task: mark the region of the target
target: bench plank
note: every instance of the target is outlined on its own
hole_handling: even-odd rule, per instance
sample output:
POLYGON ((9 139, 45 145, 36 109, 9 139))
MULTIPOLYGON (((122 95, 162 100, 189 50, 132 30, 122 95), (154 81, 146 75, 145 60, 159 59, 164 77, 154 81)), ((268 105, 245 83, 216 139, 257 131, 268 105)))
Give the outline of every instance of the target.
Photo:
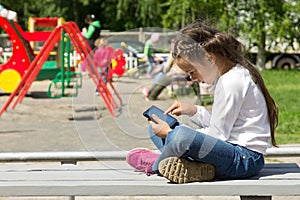
MULTIPOLYGON (((102 160, 100 161, 107 160, 116 160, 125 159, 128 151, 66 151, 61 152, 59 151, 52 152, 4 152, 0 153, 0 161, 5 163, 10 162, 18 162, 41 161, 93 161, 102 160)), ((278 148, 271 148, 267 149, 266 157, 300 157, 300 147, 287 147, 283 146, 278 148)))
POLYGON ((129 170, 133 171, 133 168, 129 165, 123 160, 113 160, 111 161, 99 161, 83 162, 79 162, 76 164, 62 164, 58 162, 34 162, 10 163, 0 164, 0 172, 3 171, 29 171, 48 170, 55 170, 59 171, 74 170, 82 170, 86 169, 91 170, 110 169, 125 170, 129 170))
POLYGON ((151 196, 188 196, 192 194, 198 196, 241 196, 259 196, 274 195, 283 196, 300 195, 299 186, 300 188, 300 182, 283 181, 279 184, 273 181, 223 181, 213 182, 193 183, 181 185, 172 184, 168 184, 164 181, 131 181, 127 180, 128 181, 47 181, 32 181, 20 182, 20 181, 4 183, 0 183, 0 195, 3 196, 108 196, 138 196, 142 195, 151 196))
MULTIPOLYGON (((0 181, 27 181, 25 180, 32 181, 42 180, 49 181, 61 181, 59 180, 68 181, 76 180, 89 181, 95 181, 117 180, 139 181, 137 180, 145 181, 149 181, 149 177, 146 176, 145 173, 138 173, 131 170, 104 169, 97 170, 95 169, 82 169, 74 168, 73 170, 69 169, 65 170, 48 170, 50 169, 27 171, 14 171, 0 172, 0 181)), ((300 170, 294 169, 293 172, 285 172, 284 169, 272 171, 266 169, 257 176, 251 178, 252 181, 257 179, 262 180, 300 180, 300 170)))
POLYGON ((56 163, 28 163, 6 164, 0 166, 0 196, 85 196, 101 196, 105 195, 116 196, 120 195, 131 196, 139 195, 180 196, 194 195, 221 196, 258 196, 256 195, 267 196, 275 195, 284 196, 295 195, 300 196, 300 170, 297 164, 267 164, 259 175, 250 179, 240 180, 218 180, 210 182, 201 182, 177 185, 169 183, 165 178, 156 175, 148 176, 143 173, 134 172, 132 168, 124 161, 104 161, 102 162, 87 162, 75 164, 60 165, 56 163))

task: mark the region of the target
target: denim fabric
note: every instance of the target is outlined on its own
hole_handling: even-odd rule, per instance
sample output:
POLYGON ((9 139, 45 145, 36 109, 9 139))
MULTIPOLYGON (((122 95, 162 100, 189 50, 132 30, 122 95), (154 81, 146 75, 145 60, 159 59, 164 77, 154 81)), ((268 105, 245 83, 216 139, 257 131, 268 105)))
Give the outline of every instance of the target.
POLYGON ((153 71, 154 65, 155 67, 155 62, 153 56, 148 56, 148 60, 147 63, 148 65, 147 74, 151 74, 153 71))
POLYGON ((104 67, 106 68, 101 69, 103 70, 99 69, 98 70, 105 84, 107 84, 108 80, 107 81, 107 76, 109 71, 108 67, 104 67), (104 73, 105 71, 105 75, 104 73))
POLYGON ((158 173, 158 165, 160 161, 168 157, 180 157, 199 162, 210 163, 214 165, 216 169, 216 178, 225 179, 247 178, 255 175, 264 167, 264 158, 262 154, 253 151, 239 145, 232 144, 202 133, 184 125, 179 125, 169 132, 165 140, 165 144, 163 145, 162 139, 156 136, 152 131, 151 127, 149 127, 149 131, 150 137, 153 142, 162 153, 153 165, 152 168, 154 172, 158 173))
POLYGON ((156 85, 157 83, 158 85, 159 80, 165 76, 167 75, 163 72, 160 72, 154 76, 153 80, 152 87, 156 85))

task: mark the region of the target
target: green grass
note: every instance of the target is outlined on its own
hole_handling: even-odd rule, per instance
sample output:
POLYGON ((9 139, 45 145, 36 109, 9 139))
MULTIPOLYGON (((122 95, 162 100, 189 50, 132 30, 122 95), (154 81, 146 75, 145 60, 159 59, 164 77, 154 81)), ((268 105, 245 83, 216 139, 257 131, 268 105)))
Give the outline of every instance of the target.
POLYGON ((276 130, 276 139, 278 144, 300 144, 300 70, 265 70, 261 72, 263 77, 269 91, 274 99, 278 105, 279 109, 279 122, 278 126, 276 130))

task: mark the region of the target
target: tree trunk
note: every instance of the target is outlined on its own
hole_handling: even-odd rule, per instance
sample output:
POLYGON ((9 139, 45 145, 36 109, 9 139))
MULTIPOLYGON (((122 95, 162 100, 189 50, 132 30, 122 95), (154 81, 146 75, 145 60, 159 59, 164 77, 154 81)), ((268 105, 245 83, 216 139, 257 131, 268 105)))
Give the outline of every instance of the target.
POLYGON ((181 24, 181 28, 185 27, 185 10, 183 9, 182 13, 181 24))
POLYGON ((266 32, 264 31, 262 31, 260 36, 259 38, 258 45, 258 49, 256 61, 256 65, 259 70, 264 69, 265 69, 266 61, 266 49, 265 51, 266 45, 266 32))
POLYGON ((73 0, 72 3, 73 10, 72 8, 73 11, 74 21, 78 24, 81 19, 79 18, 78 5, 77 0, 73 0))

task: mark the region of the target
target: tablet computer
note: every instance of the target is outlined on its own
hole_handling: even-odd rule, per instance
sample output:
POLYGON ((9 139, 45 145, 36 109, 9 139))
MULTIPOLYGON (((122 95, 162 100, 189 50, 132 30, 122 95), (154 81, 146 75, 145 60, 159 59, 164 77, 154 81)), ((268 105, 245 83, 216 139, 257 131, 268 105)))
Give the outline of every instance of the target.
POLYGON ((178 125, 178 123, 177 119, 168 114, 164 114, 164 111, 157 107, 153 105, 151 107, 146 110, 143 114, 147 119, 155 122, 156 121, 152 119, 152 114, 154 114, 160 118, 162 120, 168 123, 170 127, 170 128, 174 129, 173 128, 178 125))

